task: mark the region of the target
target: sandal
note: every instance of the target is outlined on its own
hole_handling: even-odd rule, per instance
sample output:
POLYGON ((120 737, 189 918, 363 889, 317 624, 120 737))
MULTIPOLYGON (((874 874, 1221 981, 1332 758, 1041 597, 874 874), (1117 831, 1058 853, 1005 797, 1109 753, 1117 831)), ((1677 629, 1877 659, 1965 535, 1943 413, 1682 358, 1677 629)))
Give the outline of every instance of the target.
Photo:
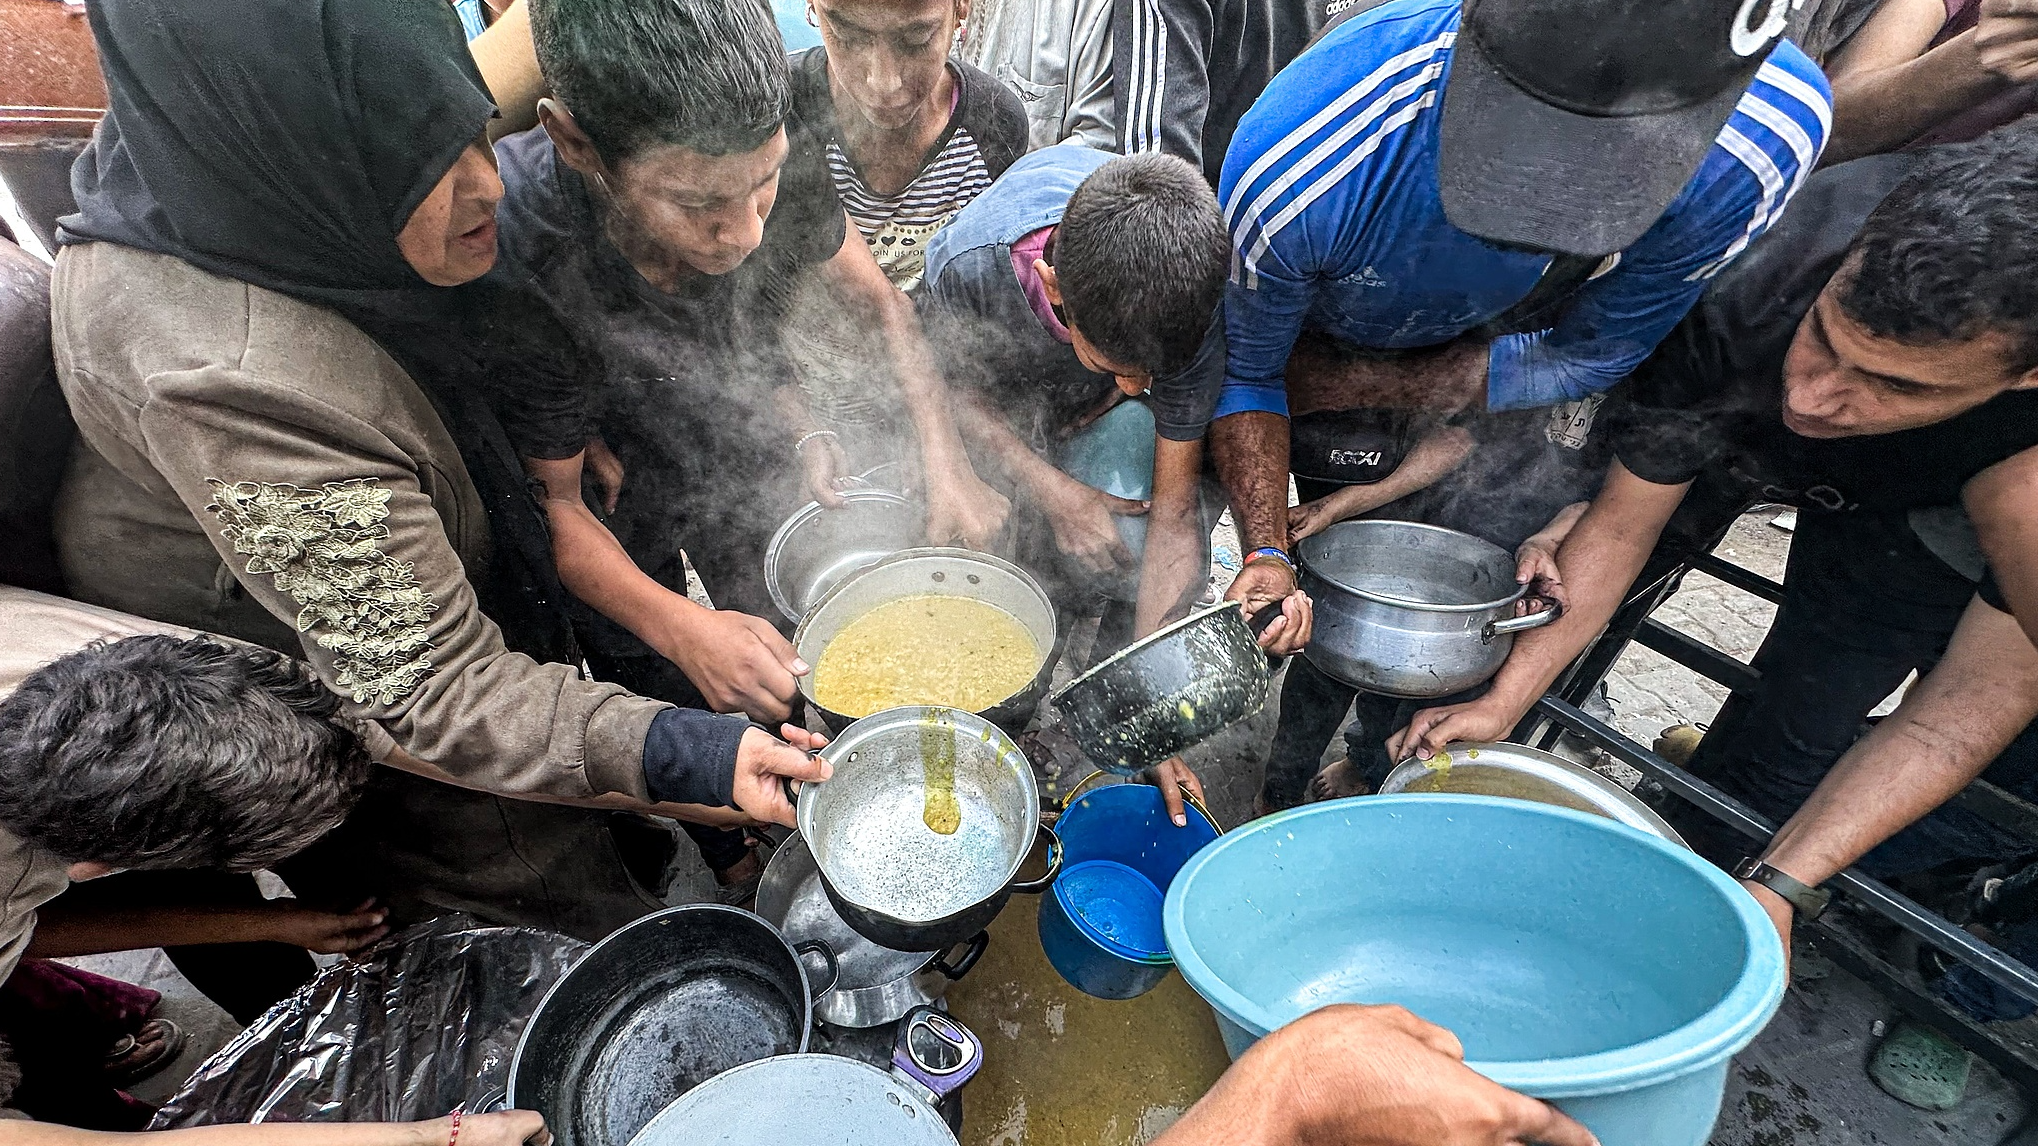
POLYGON ((1880 1089, 1908 1105, 1927 1111, 1946 1111, 1958 1105, 1966 1093, 1973 1057, 1964 1049, 1937 1032, 1907 1019, 1899 1020, 1876 1049, 1868 1066, 1868 1074, 1880 1089))
POLYGON ((1342 758, 1324 767, 1310 780, 1305 797, 1305 804, 1329 800, 1370 794, 1371 788, 1348 758, 1342 758))
POLYGON ((753 910, 765 868, 775 848, 768 840, 758 837, 751 837, 750 858, 755 859, 756 869, 745 878, 724 885, 716 874, 716 902, 722 905, 736 907, 746 910, 753 910))
POLYGON ((108 1082, 118 1089, 124 1089, 163 1070, 182 1053, 189 1037, 177 1023, 166 1019, 149 1019, 134 1034, 122 1036, 106 1053, 104 1068, 108 1082))

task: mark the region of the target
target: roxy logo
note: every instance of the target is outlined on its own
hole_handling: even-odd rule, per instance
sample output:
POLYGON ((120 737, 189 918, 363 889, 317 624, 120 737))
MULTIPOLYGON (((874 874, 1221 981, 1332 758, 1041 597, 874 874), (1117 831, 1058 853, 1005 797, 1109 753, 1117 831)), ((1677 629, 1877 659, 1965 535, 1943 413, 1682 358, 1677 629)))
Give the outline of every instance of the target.
POLYGON ((1332 465, 1343 466, 1357 466, 1374 467, 1381 464, 1383 457, 1383 451, 1375 450, 1360 450, 1332 448, 1329 452, 1329 460, 1332 465))

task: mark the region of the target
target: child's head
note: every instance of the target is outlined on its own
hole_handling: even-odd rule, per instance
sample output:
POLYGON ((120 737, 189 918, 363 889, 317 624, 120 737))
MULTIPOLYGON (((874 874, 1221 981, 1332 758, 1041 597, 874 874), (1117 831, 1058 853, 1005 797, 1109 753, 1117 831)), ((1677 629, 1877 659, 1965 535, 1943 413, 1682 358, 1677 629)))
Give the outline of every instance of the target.
POLYGON ((1176 374, 1195 357, 1217 315, 1232 251, 1216 198, 1200 171, 1181 159, 1155 152, 1112 160, 1088 176, 1072 194, 1053 240, 1049 294, 1061 307, 1079 353, 1091 369, 1116 375, 1129 394, 1143 391, 1155 377, 1176 374))
POLYGON ((304 848, 346 817, 367 779, 370 765, 355 735, 334 722, 340 700, 300 663, 267 649, 151 634, 91 646, 32 673, 0 706, 0 827, 70 863, 96 869, 260 869, 304 848))
POLYGON ((826 47, 830 75, 852 106, 837 108, 837 114, 856 112, 877 128, 895 131, 909 126, 926 113, 929 98, 939 87, 957 31, 968 12, 969 0, 812 0, 811 9, 826 47))

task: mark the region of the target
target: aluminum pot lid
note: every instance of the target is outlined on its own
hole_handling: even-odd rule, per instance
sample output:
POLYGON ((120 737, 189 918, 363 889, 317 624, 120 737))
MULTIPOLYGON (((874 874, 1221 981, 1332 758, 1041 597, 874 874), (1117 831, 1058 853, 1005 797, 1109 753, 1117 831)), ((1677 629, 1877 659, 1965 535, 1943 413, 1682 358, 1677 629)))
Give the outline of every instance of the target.
POLYGON ((631 1140, 630 1146, 955 1146, 958 1142, 940 1116, 912 1086, 886 1071, 852 1059, 823 1054, 795 1054, 756 1061, 722 1073, 671 1103, 631 1140))

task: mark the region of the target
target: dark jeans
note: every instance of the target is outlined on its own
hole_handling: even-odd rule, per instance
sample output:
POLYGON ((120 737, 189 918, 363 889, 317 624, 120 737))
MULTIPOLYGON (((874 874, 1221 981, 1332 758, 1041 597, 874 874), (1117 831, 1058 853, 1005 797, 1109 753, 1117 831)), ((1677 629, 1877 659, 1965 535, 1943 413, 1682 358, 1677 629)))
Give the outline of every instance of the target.
POLYGON ((1355 689, 1329 677, 1302 655, 1290 658, 1281 692, 1280 717, 1261 792, 1262 803, 1272 812, 1302 804, 1309 781, 1319 769, 1321 758, 1350 708, 1354 718, 1344 729, 1347 757, 1368 785, 1377 789, 1397 762, 1386 752, 1385 739, 1403 726, 1420 709, 1464 702, 1484 694, 1487 685, 1437 699, 1410 700, 1384 696, 1355 689))

